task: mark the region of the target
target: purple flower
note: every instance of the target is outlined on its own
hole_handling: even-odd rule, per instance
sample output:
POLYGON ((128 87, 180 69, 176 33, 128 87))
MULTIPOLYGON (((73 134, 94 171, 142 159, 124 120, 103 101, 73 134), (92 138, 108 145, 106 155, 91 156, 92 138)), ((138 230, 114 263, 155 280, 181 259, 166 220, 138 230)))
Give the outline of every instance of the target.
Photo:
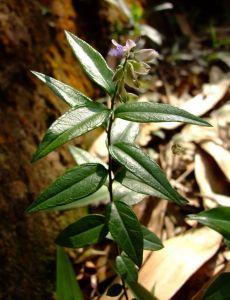
POLYGON ((112 42, 115 47, 110 50, 108 54, 111 56, 118 57, 116 58, 121 58, 123 57, 125 53, 129 52, 130 50, 136 46, 136 44, 133 40, 129 39, 127 41, 125 46, 123 46, 118 43, 113 39, 112 42))

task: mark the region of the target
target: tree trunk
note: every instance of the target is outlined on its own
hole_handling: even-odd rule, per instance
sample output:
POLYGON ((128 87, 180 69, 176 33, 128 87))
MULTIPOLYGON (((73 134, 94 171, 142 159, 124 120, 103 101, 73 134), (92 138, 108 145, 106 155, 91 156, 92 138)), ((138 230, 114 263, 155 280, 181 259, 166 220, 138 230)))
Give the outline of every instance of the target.
MULTIPOLYGON (((44 188, 70 165, 71 159, 64 147, 32 165, 30 160, 38 144, 48 127, 67 107, 30 73, 31 69, 50 75, 68 84, 72 85, 89 96, 96 96, 98 92, 86 77, 72 55, 64 37, 64 29, 79 34, 78 28, 84 28, 82 19, 78 17, 72 0, 45 0, 41 1, 15 0, 1 0, 0 5, 0 116, 1 123, 0 140, 0 217, 1 221, 0 236, 0 299, 15 300, 41 300, 54 298, 55 270, 55 248, 54 239, 57 233, 63 225, 62 214, 54 213, 40 213, 28 216, 24 213, 26 208, 44 188)), ((90 39, 90 32, 86 34, 82 36, 90 39)), ((69 218, 76 217, 74 212, 69 218)), ((98 11, 94 11, 95 17, 98 11)))

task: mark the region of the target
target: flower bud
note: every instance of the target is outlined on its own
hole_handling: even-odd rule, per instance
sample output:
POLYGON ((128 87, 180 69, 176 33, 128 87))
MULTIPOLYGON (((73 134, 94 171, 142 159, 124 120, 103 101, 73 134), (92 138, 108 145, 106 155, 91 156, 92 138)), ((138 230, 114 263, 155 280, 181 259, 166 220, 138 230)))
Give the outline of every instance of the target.
POLYGON ((130 62, 132 65, 134 69, 135 73, 142 75, 147 75, 149 73, 150 67, 149 65, 143 62, 139 62, 134 60, 130 60, 130 62))
POLYGON ((153 49, 143 49, 138 51, 137 51, 134 53, 135 57, 138 61, 143 61, 148 62, 153 60, 154 59, 158 58, 159 56, 158 52, 153 49))
POLYGON ((121 102, 127 102, 128 99, 127 94, 125 87, 124 79, 120 81, 118 85, 118 92, 117 90, 118 97, 121 102))
POLYGON ((127 64, 125 70, 125 83, 129 86, 134 88, 138 88, 139 86, 139 85, 136 74, 135 73, 133 66, 130 62, 127 62, 127 64))
POLYGON ((129 51, 136 46, 136 44, 133 40, 129 39, 126 41, 126 45, 123 47, 124 51, 130 52, 129 51))
POLYGON ((123 76, 123 67, 120 65, 119 65, 116 70, 113 76, 112 80, 115 82, 120 81, 123 76))

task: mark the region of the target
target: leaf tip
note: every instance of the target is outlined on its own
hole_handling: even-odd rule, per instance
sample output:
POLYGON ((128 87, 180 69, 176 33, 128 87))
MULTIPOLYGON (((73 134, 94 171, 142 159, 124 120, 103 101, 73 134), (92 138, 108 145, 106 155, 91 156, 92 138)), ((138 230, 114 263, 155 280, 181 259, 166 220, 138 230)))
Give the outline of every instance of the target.
POLYGON ((67 40, 69 41, 69 40, 73 38, 73 35, 70 31, 66 30, 64 32, 67 40))
POLYGON ((210 127, 215 127, 213 125, 208 122, 205 122, 208 124, 205 126, 210 127))
POLYGON ((186 218, 189 218, 191 220, 197 220, 197 218, 198 216, 194 214, 190 214, 186 216, 188 217, 186 218))
POLYGON ((31 159, 31 163, 34 163, 36 161, 40 158, 37 152, 35 152, 32 157, 31 159))
POLYGON ((26 208, 25 213, 28 214, 32 214, 34 211, 35 213, 34 204, 33 202, 29 207, 26 208))
POLYGON ((207 120, 202 119, 202 124, 200 125, 208 127, 213 127, 213 125, 206 121, 207 120))

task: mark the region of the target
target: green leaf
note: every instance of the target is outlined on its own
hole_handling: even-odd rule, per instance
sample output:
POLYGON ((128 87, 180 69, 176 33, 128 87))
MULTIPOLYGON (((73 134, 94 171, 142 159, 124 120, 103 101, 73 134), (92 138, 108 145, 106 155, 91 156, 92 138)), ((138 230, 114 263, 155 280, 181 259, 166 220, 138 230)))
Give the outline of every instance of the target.
MULTIPOLYGON (((108 189, 107 187, 103 185, 99 190, 92 194, 88 196, 71 203, 52 208, 42 209, 45 211, 56 211, 67 210, 85 206, 99 202, 104 202, 109 200, 109 194, 108 189)), ((146 196, 142 194, 139 194, 127 188, 119 183, 115 181, 113 183, 113 197, 115 201, 119 200, 127 204, 128 205, 133 205, 139 203, 146 196)))
POLYGON ((228 249, 230 250, 230 240, 226 239, 224 239, 224 242, 228 249))
POLYGON ((68 42, 72 49, 75 55, 82 67, 89 77, 105 90, 111 95, 113 94, 114 90, 114 84, 112 80, 113 73, 100 53, 93 48, 87 43, 70 32, 66 31, 66 35, 68 42))
MULTIPOLYGON (((116 174, 116 180, 129 189, 130 189, 138 193, 144 194, 145 195, 149 195, 161 198, 161 197, 165 198, 165 195, 160 192, 144 182, 139 178, 130 172, 124 169, 121 170, 121 171, 116 174)), ((169 197, 168 200, 170 200, 169 197)))
POLYGON ((204 126, 211 126, 209 123, 198 117, 186 111, 176 107, 167 104, 163 104, 146 102, 137 102, 131 103, 121 104, 115 111, 115 115, 116 117, 131 121, 144 123, 147 122, 180 122, 187 123, 204 126))
POLYGON ((108 168, 108 165, 102 161, 102 160, 86 151, 78 147, 77 147, 70 145, 69 148, 69 150, 75 161, 78 165, 80 165, 86 163, 98 163, 102 164, 105 168, 108 168))
POLYGON ((141 225, 141 227, 143 234, 144 244, 144 248, 145 250, 156 251, 162 249, 164 247, 160 239, 151 231, 143 225, 141 225))
POLYGON ((81 207, 91 205, 89 204, 94 204, 98 202, 105 201, 110 198, 109 197, 108 189, 106 186, 102 186, 101 188, 92 194, 88 196, 78 200, 71 203, 55 207, 43 209, 43 211, 61 211, 73 209, 81 207))
MULTIPOLYGON (((143 225, 141 225, 141 229, 143 234, 143 246, 144 250, 156 251, 161 249, 164 247, 160 239, 152 232, 143 225)), ((106 237, 107 239, 114 240, 110 233, 106 237)))
POLYGON ((109 117, 111 112, 105 106, 98 103, 93 103, 93 102, 85 106, 80 106, 74 107, 57 119, 48 130, 43 139, 32 159, 33 162, 43 157, 58 147, 64 144, 72 139, 88 132, 102 125, 109 117))
POLYGON ((111 133, 111 142, 112 144, 120 142, 134 143, 135 140, 139 132, 139 124, 137 123, 132 122, 120 119, 116 119, 113 125, 111 133))
POLYGON ((227 272, 219 275, 214 281, 208 288, 203 297, 202 300, 229 300, 230 298, 230 284, 229 286, 230 280, 230 273, 228 273, 227 272))
POLYGON ((133 262, 139 266, 141 265, 143 256, 143 236, 140 224, 135 214, 129 206, 122 202, 118 201, 114 201, 114 202, 110 204, 107 212, 107 216, 109 231, 114 239, 122 250, 133 260, 133 262))
POLYGON ((121 284, 114 284, 110 287, 109 288, 106 294, 106 295, 111 297, 115 297, 117 296, 122 292, 123 288, 121 284))
POLYGON ((138 193, 137 193, 122 185, 119 182, 115 181, 113 183, 113 197, 114 201, 120 201, 125 203, 130 206, 131 205, 133 205, 138 203, 147 195, 145 195, 138 193))
POLYGON ((204 225, 205 225, 222 234, 225 239, 230 240, 230 207, 226 207, 222 206, 220 207, 214 208, 209 210, 203 211, 195 215, 188 215, 189 219, 195 220, 204 225))
POLYGON ((57 274, 56 276, 57 280, 56 286, 57 292, 57 300, 84 300, 84 299, 79 286, 76 280, 76 277, 74 273, 73 268, 70 262, 68 257, 63 248, 59 247, 57 249, 57 266, 56 270, 57 274))
POLYGON ((151 292, 150 292, 141 285, 139 283, 135 282, 127 282, 128 285, 130 289, 137 299, 138 300, 157 300, 151 292))
POLYGON ((123 254, 121 256, 117 256, 116 259, 116 270, 119 275, 127 282, 137 282, 138 276, 138 270, 136 266, 130 258, 123 254))
POLYGON ((133 174, 140 179, 140 181, 151 187, 156 191, 157 191, 158 195, 164 198, 175 202, 179 204, 185 204, 187 201, 178 193, 172 187, 168 181, 165 175, 159 166, 148 156, 140 149, 134 145, 126 143, 118 143, 110 146, 109 150, 113 158, 117 161, 133 174))
POLYGON ((105 224, 105 217, 102 215, 91 214, 84 217, 74 223, 70 225, 59 234, 56 240, 56 243, 61 246, 73 248, 81 248, 101 241, 108 234, 108 230, 105 224))
POLYGON ((82 105, 86 105, 92 101, 91 99, 87 97, 79 91, 68 85, 64 83, 53 78, 38 72, 32 71, 32 73, 36 76, 50 88, 55 94, 69 105, 71 106, 82 105))
POLYGON ((26 211, 30 213, 37 211, 71 203, 87 196, 93 193, 99 189, 104 183, 107 176, 107 170, 103 166, 99 164, 95 164, 91 163, 82 165, 69 170, 62 175, 41 194, 38 198, 26 211))

